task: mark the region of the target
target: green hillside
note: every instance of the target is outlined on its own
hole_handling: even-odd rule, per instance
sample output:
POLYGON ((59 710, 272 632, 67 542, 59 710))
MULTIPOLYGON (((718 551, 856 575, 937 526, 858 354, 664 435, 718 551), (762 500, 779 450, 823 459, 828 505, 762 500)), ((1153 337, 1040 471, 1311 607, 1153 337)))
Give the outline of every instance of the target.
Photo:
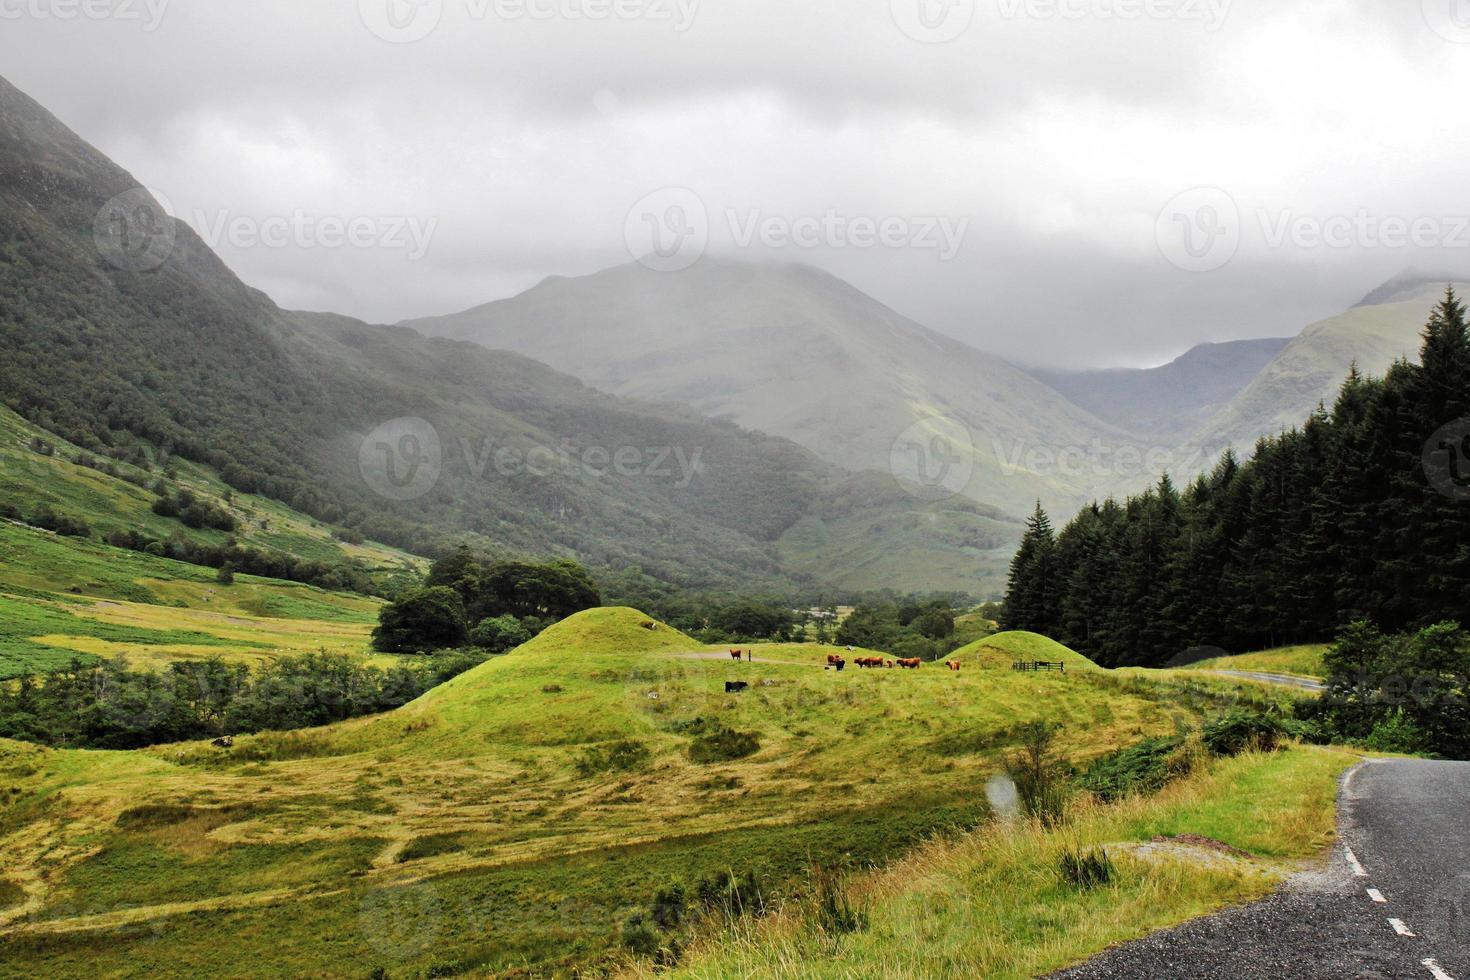
MULTIPOLYGON (((336 972, 344 962, 391 975, 564 969, 617 960, 622 923, 662 888, 727 872, 756 874, 773 897, 799 888, 812 865, 872 864, 898 856, 935 828, 973 825, 988 816, 982 787, 1019 724, 1040 718, 1061 723, 1060 746, 1077 761, 1196 721, 1216 703, 1204 688, 1116 678, 1092 669, 1038 676, 983 669, 984 649, 962 652, 963 670, 824 670, 829 647, 758 646, 755 662, 737 664, 632 610, 603 608, 571 618, 515 652, 468 672, 399 711, 314 730, 239 738, 230 749, 197 744, 130 752, 60 751, 0 742, 0 767, 10 802, 0 826, 0 865, 12 899, 0 913, 0 963, 53 974, 88 972, 174 976, 302 976, 336 972), (751 684, 744 693, 724 693, 731 678, 751 684)), ((989 642, 1000 655, 1052 650, 1033 637, 1001 636, 989 642)))
MULTIPOLYGON (((1229 446, 1248 454, 1258 439, 1299 426, 1321 403, 1331 407, 1349 370, 1355 365, 1361 374, 1382 377, 1397 358, 1417 359, 1423 326, 1446 290, 1445 280, 1408 280, 1387 285, 1342 314, 1308 326, 1279 353, 1247 387, 1189 437, 1188 445, 1204 449, 1208 459, 1229 446)), ((1458 282, 1455 286, 1462 293, 1470 287, 1458 282)))
POLYGON ((1094 415, 1125 430, 1141 434, 1165 445, 1184 438, 1223 408, 1261 373, 1267 364, 1290 342, 1286 339, 1260 339, 1198 345, 1167 364, 1148 369, 1113 369, 1065 372, 1035 369, 1031 373, 1094 415))

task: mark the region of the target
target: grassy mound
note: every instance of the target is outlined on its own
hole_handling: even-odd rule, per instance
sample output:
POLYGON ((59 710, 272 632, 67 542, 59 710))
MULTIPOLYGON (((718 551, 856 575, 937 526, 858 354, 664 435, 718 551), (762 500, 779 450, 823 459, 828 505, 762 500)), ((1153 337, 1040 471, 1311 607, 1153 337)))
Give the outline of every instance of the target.
POLYGON ((348 955, 395 976, 435 971, 572 973, 607 956, 619 921, 661 888, 726 872, 800 883, 813 864, 888 861, 933 831, 985 819, 984 787, 1018 727, 1039 719, 1060 723, 1059 746, 1077 762, 1201 721, 1192 705, 1144 678, 1121 685, 1112 674, 1084 668, 1041 677, 1008 670, 1014 657, 1086 662, 1036 636, 1004 634, 960 657, 1003 669, 827 670, 828 646, 760 645, 754 662, 737 663, 630 608, 582 613, 394 712, 319 729, 241 737, 228 749, 199 743, 134 752, 30 752, 0 766, 15 800, 0 831, 0 859, 12 880, 46 883, 24 916, 0 909, 0 973, 11 956, 39 973, 148 971, 151 975, 329 975, 348 955), (712 753, 695 744, 702 736, 729 731, 741 739, 712 753), (179 817, 167 827, 136 819, 139 813, 179 817), (729 680, 746 681, 746 690, 726 692, 729 680))
POLYGON ((984 669, 1001 669, 1010 670, 1013 663, 1040 661, 1065 664, 1068 671, 1076 670, 1097 671, 1102 669, 1085 656, 1053 640, 1039 634, 1023 631, 1010 631, 996 634, 962 648, 946 659, 957 659, 964 664, 974 664, 984 669))

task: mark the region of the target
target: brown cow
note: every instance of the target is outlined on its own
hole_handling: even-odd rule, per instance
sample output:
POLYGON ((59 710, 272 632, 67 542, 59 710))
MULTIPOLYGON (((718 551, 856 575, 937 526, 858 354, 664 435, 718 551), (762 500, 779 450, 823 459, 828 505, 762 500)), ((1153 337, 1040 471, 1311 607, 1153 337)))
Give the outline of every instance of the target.
POLYGON ((743 656, 742 650, 737 649, 733 649, 729 651, 731 656, 735 660, 741 660, 743 656))
POLYGON ((919 658, 909 658, 905 659, 900 659, 896 661, 897 665, 901 668, 908 669, 918 669, 921 665, 923 661, 919 658))
POLYGON ((957 672, 961 669, 961 664, 957 661, 947 661, 946 666, 949 670, 957 672))
POLYGON ((844 662, 842 657, 837 654, 827 654, 827 664, 830 666, 834 666, 840 662, 844 662))
POLYGON ((883 661, 881 658, 864 657, 855 659, 860 668, 874 668, 883 666, 883 661))
POLYGON ((891 660, 886 662, 886 668, 890 669, 894 668, 895 662, 891 660))

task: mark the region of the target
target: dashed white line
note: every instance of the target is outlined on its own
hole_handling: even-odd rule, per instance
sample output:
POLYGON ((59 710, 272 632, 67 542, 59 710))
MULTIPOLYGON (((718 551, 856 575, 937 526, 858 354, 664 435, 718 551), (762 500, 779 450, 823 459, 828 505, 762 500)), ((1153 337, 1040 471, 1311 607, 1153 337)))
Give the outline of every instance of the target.
POLYGON ((1434 980, 1454 980, 1454 978, 1441 967, 1434 958, 1429 958, 1422 961, 1422 965, 1428 969, 1434 978, 1434 980))
POLYGON ((1380 904, 1386 904, 1387 900, 1379 890, 1375 888, 1368 888, 1366 891, 1371 900, 1380 904))
POLYGON ((1414 938, 1415 935, 1402 920, 1395 918, 1390 918, 1388 921, 1398 935, 1406 937, 1414 938))
POLYGON ((1344 852, 1347 860, 1357 877, 1368 877, 1367 873, 1350 847, 1344 846, 1344 852))

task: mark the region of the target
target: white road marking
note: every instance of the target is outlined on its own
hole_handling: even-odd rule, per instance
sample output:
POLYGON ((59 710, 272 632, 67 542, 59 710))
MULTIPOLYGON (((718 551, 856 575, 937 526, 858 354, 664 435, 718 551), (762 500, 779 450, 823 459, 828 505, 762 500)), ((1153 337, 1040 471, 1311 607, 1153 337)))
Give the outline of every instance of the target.
POLYGON ((1350 847, 1345 846, 1344 851, 1347 860, 1357 877, 1368 877, 1367 873, 1350 847))
POLYGON ((1384 904, 1388 901, 1379 890, 1375 888, 1368 888, 1367 891, 1368 896, 1376 903, 1384 904))
POLYGON ((1406 937, 1414 938, 1415 935, 1402 920, 1395 918, 1390 918, 1388 921, 1398 935, 1406 937))
POLYGON ((1436 980, 1455 980, 1433 958, 1429 958, 1422 961, 1422 965, 1425 966, 1436 980))

